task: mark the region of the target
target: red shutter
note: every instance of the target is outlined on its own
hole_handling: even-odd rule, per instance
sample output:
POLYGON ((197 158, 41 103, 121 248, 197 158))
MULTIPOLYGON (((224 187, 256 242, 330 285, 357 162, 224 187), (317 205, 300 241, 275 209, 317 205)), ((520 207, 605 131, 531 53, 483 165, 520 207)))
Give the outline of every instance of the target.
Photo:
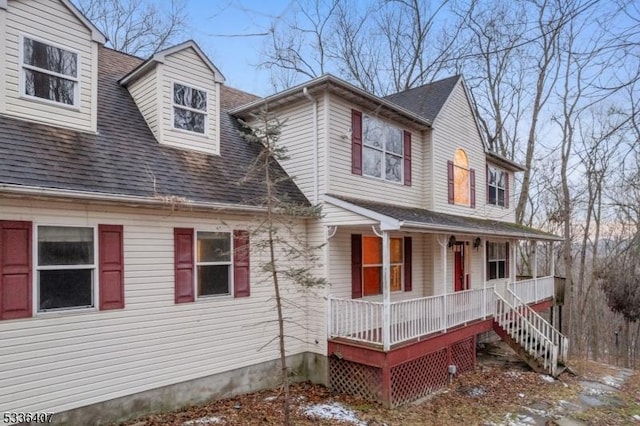
POLYGON ((175 303, 194 302, 194 230, 190 228, 174 228, 175 283, 175 303))
POLYGON ((31 222, 15 221, 0 221, 0 320, 32 317, 32 281, 31 277, 32 265, 32 251, 31 244, 32 226, 31 222))
POLYGON ((124 265, 123 242, 123 225, 99 225, 98 229, 99 253, 99 310, 121 309, 124 308, 124 265))
POLYGON ((470 188, 470 207, 475 209, 476 205, 476 187, 475 172, 474 168, 469 170, 470 188))
POLYGON ((454 165, 452 161, 448 161, 447 163, 448 183, 448 203, 450 204, 454 204, 454 165))
POLYGON ((352 110, 352 122, 351 126, 352 130, 352 174, 362 175, 362 113, 356 110, 352 110))
POLYGON ((250 253, 249 232, 245 230, 234 230, 234 256, 233 260, 234 278, 234 297, 246 297, 250 296, 250 253))
POLYGON ((362 297, 362 236, 359 234, 352 234, 351 237, 352 282, 352 299, 357 299, 362 297))
POLYGON ((509 175, 507 172, 503 172, 505 175, 505 207, 508 208, 509 208, 509 175))
POLYGON ((404 291, 412 291, 412 237, 405 237, 404 240, 404 291))
POLYGON ((505 264, 505 277, 508 278, 510 277, 510 262, 512 257, 510 251, 510 246, 509 242, 505 242, 506 248, 506 256, 507 258, 505 264))
POLYGON ((404 185, 411 186, 412 180, 411 157, 411 133, 407 131, 404 131, 404 185))

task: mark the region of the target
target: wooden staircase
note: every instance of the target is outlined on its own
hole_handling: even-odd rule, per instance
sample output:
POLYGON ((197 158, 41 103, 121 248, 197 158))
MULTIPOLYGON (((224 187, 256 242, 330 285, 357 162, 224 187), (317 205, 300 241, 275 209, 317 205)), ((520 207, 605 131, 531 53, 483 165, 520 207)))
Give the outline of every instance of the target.
POLYGON ((541 316, 520 299, 509 288, 503 288, 499 291, 497 287, 495 291, 497 304, 494 318, 493 327, 497 334, 518 353, 521 358, 536 372, 557 377, 564 371, 568 350, 568 339, 563 335, 541 316))

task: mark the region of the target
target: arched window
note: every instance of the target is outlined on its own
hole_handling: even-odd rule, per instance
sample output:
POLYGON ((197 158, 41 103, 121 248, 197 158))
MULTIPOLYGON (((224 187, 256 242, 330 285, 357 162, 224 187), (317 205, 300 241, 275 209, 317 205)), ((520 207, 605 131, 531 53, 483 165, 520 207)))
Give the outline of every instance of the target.
POLYGON ((454 204, 470 205, 470 190, 469 167, 467 155, 463 149, 457 149, 454 158, 454 204))

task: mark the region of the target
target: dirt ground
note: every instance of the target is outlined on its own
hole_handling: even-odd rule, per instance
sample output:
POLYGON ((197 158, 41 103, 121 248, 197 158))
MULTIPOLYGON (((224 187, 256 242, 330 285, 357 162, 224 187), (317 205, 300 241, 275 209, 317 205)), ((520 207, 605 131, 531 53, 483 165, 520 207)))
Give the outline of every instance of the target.
MULTIPOLYGON (((617 425, 640 424, 640 374, 627 370, 621 376, 619 368, 578 360, 570 364, 577 375, 565 373, 557 380, 530 371, 526 365, 518 361, 506 346, 488 345, 479 352, 475 371, 460 375, 450 386, 423 401, 391 410, 354 396, 336 394, 324 387, 305 383, 292 385, 292 419, 294 425, 355 425, 359 426, 404 425, 498 425, 503 426, 538 425, 617 425), (596 386, 586 388, 585 382, 596 386)), ((137 419, 124 424, 139 426, 172 425, 282 425, 282 401, 280 389, 272 389, 137 419)))

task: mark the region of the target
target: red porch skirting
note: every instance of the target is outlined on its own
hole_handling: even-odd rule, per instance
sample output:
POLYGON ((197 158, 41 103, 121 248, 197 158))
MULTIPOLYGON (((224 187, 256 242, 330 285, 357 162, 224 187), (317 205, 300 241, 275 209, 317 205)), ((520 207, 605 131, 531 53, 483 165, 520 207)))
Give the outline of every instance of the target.
POLYGON ((397 346, 385 353, 378 348, 370 347, 353 342, 332 340, 328 342, 330 388, 340 392, 359 395, 370 400, 381 402, 388 407, 396 407, 419 399, 445 386, 449 380, 449 365, 456 365, 456 374, 473 370, 475 366, 476 335, 492 329, 492 319, 478 322, 397 346))

